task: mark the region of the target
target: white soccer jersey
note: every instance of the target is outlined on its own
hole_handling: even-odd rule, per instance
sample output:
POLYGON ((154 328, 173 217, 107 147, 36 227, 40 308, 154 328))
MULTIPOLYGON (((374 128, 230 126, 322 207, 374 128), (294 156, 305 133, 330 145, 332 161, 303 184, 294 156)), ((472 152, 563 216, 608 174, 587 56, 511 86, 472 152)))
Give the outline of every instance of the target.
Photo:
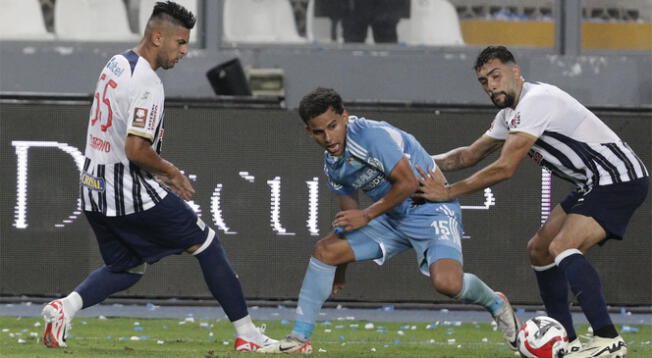
POLYGON ((90 114, 85 152, 85 161, 81 178, 81 201, 83 210, 100 212, 108 216, 119 216, 143 211, 152 207, 167 195, 168 191, 152 174, 130 162, 125 155, 125 142, 128 134, 136 135, 151 141, 153 149, 159 154, 162 145, 163 129, 164 91, 160 80, 147 61, 131 50, 110 59, 102 71, 99 77, 90 114))
POLYGON ((509 108, 502 109, 497 115, 486 134, 497 139, 505 140, 509 133, 522 132, 538 138, 529 152, 530 157, 559 177, 577 185, 580 191, 588 191, 595 185, 606 185, 630 181, 647 176, 648 172, 644 165, 631 148, 624 142, 594 114, 567 93, 555 86, 537 82, 532 83, 526 82, 523 86, 519 101, 515 109, 509 108))

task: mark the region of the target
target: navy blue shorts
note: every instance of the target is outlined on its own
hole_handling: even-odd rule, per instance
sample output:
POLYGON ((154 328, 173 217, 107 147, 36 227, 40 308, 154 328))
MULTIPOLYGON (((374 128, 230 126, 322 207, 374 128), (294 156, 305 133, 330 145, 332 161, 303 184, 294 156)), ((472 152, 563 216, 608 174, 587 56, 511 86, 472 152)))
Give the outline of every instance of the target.
POLYGON ((622 239, 629 221, 635 210, 646 200, 650 178, 646 177, 632 181, 602 186, 597 186, 587 193, 579 193, 575 191, 568 195, 560 204, 564 211, 568 214, 574 213, 594 218, 600 224, 607 234, 606 239, 622 239))
POLYGON ((173 193, 168 193, 164 199, 153 207, 145 211, 123 216, 109 217, 97 212, 84 211, 86 218, 95 232, 100 251, 104 261, 109 270, 113 272, 122 272, 146 262, 150 264, 156 262, 162 258, 174 254, 179 254, 194 245, 204 243, 212 229, 206 226, 186 202, 173 193))

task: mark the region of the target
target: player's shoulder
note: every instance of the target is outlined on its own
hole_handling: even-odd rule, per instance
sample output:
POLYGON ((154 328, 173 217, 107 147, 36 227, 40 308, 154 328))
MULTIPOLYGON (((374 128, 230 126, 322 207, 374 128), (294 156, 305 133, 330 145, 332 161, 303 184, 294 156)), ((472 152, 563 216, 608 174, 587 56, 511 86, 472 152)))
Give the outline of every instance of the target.
POLYGON ((393 128, 388 123, 380 121, 371 120, 366 118, 353 116, 349 116, 348 135, 349 137, 362 139, 363 138, 373 138, 376 132, 385 130, 388 128, 393 128))
POLYGON ((521 97, 518 107, 533 106, 539 107, 542 106, 553 106, 567 99, 568 94, 556 86, 550 84, 539 82, 525 82, 523 88, 524 92, 521 97))
POLYGON ((141 57, 131 49, 120 54, 114 56, 114 59, 119 63, 126 73, 127 77, 137 85, 140 85, 145 87, 162 86, 160 79, 156 73, 151 67, 148 61, 141 57))

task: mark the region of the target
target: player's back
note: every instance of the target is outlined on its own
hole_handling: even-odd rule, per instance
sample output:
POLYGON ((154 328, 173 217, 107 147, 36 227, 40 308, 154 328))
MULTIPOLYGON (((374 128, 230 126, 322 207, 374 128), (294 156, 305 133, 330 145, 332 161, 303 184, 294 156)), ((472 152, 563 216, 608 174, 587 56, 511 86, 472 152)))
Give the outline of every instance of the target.
POLYGON ((149 173, 130 162, 125 153, 125 142, 129 134, 141 137, 151 142, 152 147, 156 152, 160 152, 163 123, 164 92, 160 80, 147 61, 131 50, 124 53, 113 56, 102 70, 98 80, 89 119, 83 171, 81 179, 81 199, 84 210, 101 212, 109 216, 124 215, 145 210, 153 206, 167 194, 166 189, 149 173))

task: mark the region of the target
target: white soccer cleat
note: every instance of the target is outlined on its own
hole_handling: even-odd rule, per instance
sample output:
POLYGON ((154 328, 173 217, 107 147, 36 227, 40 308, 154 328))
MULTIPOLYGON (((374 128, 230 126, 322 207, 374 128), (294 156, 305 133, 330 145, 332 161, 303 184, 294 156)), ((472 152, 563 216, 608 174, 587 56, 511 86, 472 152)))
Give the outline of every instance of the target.
POLYGON ((67 347, 65 342, 67 331, 71 328, 70 319, 63 309, 63 301, 59 299, 50 302, 43 308, 42 315, 45 322, 45 328, 42 340, 42 343, 49 348, 67 347))
POLYGON ((280 354, 311 354, 313 350, 312 351, 312 346, 310 341, 302 341, 295 337, 291 336, 287 336, 287 337, 277 342, 266 347, 263 347, 256 351, 259 353, 280 354))
POLYGON ((518 331, 520 326, 520 322, 506 296, 500 292, 496 292, 496 294, 503 302, 503 306, 501 310, 493 316, 497 326, 506 342, 509 348, 516 351, 518 349, 517 338, 518 331))
POLYGON ((594 336, 592 340, 585 346, 577 352, 570 352, 562 356, 565 358, 623 358, 627 353, 627 347, 622 337, 618 336, 614 338, 609 338, 594 336))
POLYGON ((578 337, 576 339, 568 343, 564 349, 560 353, 561 357, 564 357, 572 353, 574 353, 578 352, 582 349, 582 345, 578 337))
POLYGON ((266 325, 264 324, 256 328, 259 334, 257 338, 251 339, 244 337, 237 337, 234 346, 234 350, 241 352, 254 352, 258 351, 262 347, 266 347, 278 343, 278 340, 273 339, 265 335, 266 325))

